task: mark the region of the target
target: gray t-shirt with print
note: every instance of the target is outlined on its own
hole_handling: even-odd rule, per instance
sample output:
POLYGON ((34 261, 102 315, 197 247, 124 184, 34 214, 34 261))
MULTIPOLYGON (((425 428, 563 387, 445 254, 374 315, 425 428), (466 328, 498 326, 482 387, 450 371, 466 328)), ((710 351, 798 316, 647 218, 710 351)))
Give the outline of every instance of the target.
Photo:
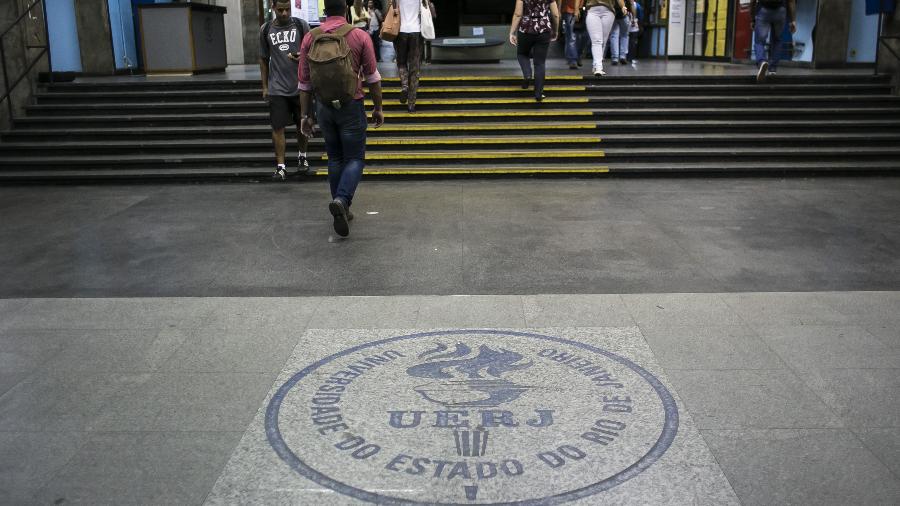
POLYGON ((260 27, 260 58, 268 61, 268 94, 274 96, 295 96, 299 95, 298 86, 298 63, 287 56, 291 53, 298 54, 304 36, 310 30, 306 21, 296 18, 291 18, 286 26, 278 26, 274 20, 260 27))

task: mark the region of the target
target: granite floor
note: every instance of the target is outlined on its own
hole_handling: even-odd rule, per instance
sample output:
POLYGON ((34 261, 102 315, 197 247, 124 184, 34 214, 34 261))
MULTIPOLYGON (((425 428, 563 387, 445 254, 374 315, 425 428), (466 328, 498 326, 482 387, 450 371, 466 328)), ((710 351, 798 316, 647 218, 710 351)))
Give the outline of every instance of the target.
MULTIPOLYGON (((900 292, 698 293, 692 294, 311 297, 307 298, 73 298, 0 300, 0 504, 355 504, 357 490, 381 491, 379 503, 496 503, 507 497, 548 505, 571 499, 579 504, 896 504, 900 498, 900 292), (607 460, 572 462, 560 469, 544 466, 518 481, 446 480, 386 472, 392 453, 377 463, 357 461, 299 430, 307 413, 302 384, 281 404, 282 431, 292 447, 314 446, 298 453, 317 472, 343 476, 350 488, 310 479, 280 457, 267 437, 267 414, 272 398, 288 379, 327 357, 380 340, 430 332, 427 342, 391 345, 415 362, 422 347, 471 339, 491 347, 528 353, 527 335, 551 336, 559 341, 549 347, 579 346, 581 355, 598 349, 638 365, 668 391, 677 414, 677 431, 665 452, 629 479, 587 496, 563 496, 616 475, 649 448, 667 422, 660 401, 639 377, 620 379, 634 403, 632 437, 617 439, 607 460), (463 485, 482 485, 475 500, 468 500, 463 485)), ((555 448, 599 416, 586 378, 540 363, 543 368, 529 377, 533 404, 507 404, 509 410, 555 409, 560 432, 492 439, 505 456, 555 448)), ((413 438, 394 436, 384 426, 385 406, 416 407, 429 415, 437 406, 417 404, 401 378, 385 365, 361 384, 342 408, 354 431, 396 453, 453 451, 449 432, 424 431, 413 438)), ((620 365, 605 366, 619 379, 629 375, 620 365)))
POLYGON ((0 196, 0 504, 433 504, 855 504, 900 504, 900 204, 900 180, 895 178, 365 181, 359 192, 350 240, 332 237, 324 183, 1 187, 0 196))
POLYGON ((423 181, 367 180, 361 183, 352 206, 356 216, 349 240, 337 240, 332 229, 327 186, 323 180, 294 183, 102 186, 0 187, 0 297, 197 297, 290 296, 619 293, 900 290, 900 178, 739 178, 649 179, 512 179, 423 181))

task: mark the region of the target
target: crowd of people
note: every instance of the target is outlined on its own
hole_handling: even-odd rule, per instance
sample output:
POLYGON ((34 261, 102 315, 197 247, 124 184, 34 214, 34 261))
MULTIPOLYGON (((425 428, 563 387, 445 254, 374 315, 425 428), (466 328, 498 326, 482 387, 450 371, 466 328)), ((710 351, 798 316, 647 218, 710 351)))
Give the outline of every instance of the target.
POLYGON ((523 73, 523 88, 529 88, 533 82, 536 102, 544 100, 543 85, 545 77, 546 59, 550 43, 557 40, 561 24, 565 42, 565 56, 571 70, 582 66, 582 56, 589 44, 592 61, 592 73, 597 77, 604 77, 603 61, 608 50, 612 65, 625 64, 636 59, 637 40, 640 34, 643 11, 638 0, 517 0, 509 34, 510 43, 517 47, 517 57, 523 73))
MULTIPOLYGON (((324 138, 328 160, 328 177, 332 199, 328 206, 338 235, 346 238, 350 229, 352 201, 364 170, 366 133, 370 122, 376 129, 384 123, 380 74, 378 68, 382 38, 393 41, 401 86, 399 101, 415 114, 420 67, 423 55, 426 29, 433 39, 435 10, 431 0, 392 0, 383 14, 378 0, 324 0, 324 20, 313 30, 305 20, 291 17, 291 0, 273 0, 274 18, 261 26, 259 35, 262 94, 269 106, 276 165, 273 179, 287 179, 285 127, 295 124, 298 143, 297 175, 313 174, 307 159, 308 140, 317 129, 324 138), (363 103, 367 86, 374 106, 370 119, 363 103)), ((643 15, 639 0, 516 0, 508 41, 515 46, 523 75, 523 89, 533 86, 535 101, 542 102, 549 44, 557 39, 561 27, 565 38, 565 56, 571 69, 580 68, 582 55, 589 42, 593 75, 604 77, 603 61, 608 48, 613 66, 633 62, 643 15)), ((789 18, 791 31, 797 30, 795 0, 753 0, 756 53, 759 64, 758 81, 775 72, 778 61, 778 50, 766 51, 765 40, 770 36, 776 49, 780 32, 789 18)))
POLYGON ((400 102, 407 104, 408 113, 415 113, 419 71, 424 47, 422 31, 429 26, 433 29, 434 5, 428 0, 392 0, 388 12, 382 13, 376 0, 355 0, 349 5, 343 0, 324 0, 324 20, 313 30, 306 21, 291 16, 291 0, 275 0, 272 7, 274 18, 261 26, 259 36, 262 95, 268 104, 276 164, 273 178, 284 181, 288 177, 285 131, 288 126, 295 125, 299 149, 296 175, 312 175, 307 158, 308 140, 317 130, 324 139, 328 158, 328 176, 332 198, 328 208, 334 219, 334 229, 342 238, 348 235, 353 215, 350 208, 364 168, 366 135, 369 122, 364 105, 364 84, 368 87, 374 106, 370 122, 377 128, 384 122, 381 91, 381 76, 378 70, 382 33, 387 23, 393 23, 391 34, 396 52, 395 60, 401 81, 400 102))

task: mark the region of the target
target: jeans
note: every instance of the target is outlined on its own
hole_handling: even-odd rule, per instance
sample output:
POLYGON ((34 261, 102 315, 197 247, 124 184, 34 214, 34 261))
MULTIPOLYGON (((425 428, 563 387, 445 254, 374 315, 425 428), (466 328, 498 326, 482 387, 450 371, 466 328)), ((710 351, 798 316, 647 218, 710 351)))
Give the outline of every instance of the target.
POLYGON ((565 37, 565 55, 566 59, 569 64, 575 64, 580 58, 580 52, 581 48, 580 39, 582 34, 576 32, 574 28, 575 22, 575 15, 570 13, 563 13, 563 29, 565 37))
POLYGON ((629 31, 629 44, 628 59, 634 62, 637 58, 637 54, 638 46, 640 35, 640 31, 629 31))
POLYGON ((376 58, 378 62, 382 61, 381 56, 381 44, 380 33, 377 31, 369 33, 370 37, 373 43, 373 47, 375 52, 376 58))
POLYGON ((349 102, 339 109, 321 103, 317 103, 318 124, 324 137, 328 159, 328 176, 332 198, 341 198, 349 209, 358 184, 361 179, 364 167, 367 123, 367 119, 363 99, 349 102))
POLYGON ((614 21, 611 31, 609 41, 612 60, 625 59, 628 53, 629 37, 629 25, 628 16, 614 21))
POLYGON ((534 69, 534 88, 536 99, 542 96, 543 89, 546 73, 546 60, 550 42, 552 36, 549 32, 541 34, 532 34, 519 31, 517 34, 518 41, 517 50, 517 59, 519 63, 525 79, 531 79, 531 64, 533 59, 534 69))
POLYGON ((776 70, 781 54, 781 37, 785 27, 787 16, 785 7, 781 7, 776 9, 769 9, 764 7, 760 7, 755 18, 755 36, 754 49, 758 65, 767 60, 765 44, 766 40, 770 38, 769 45, 769 58, 768 56, 769 67, 771 71, 776 70))
POLYGON ((587 14, 586 23, 591 42, 593 62, 592 68, 594 73, 603 70, 603 61, 605 46, 607 40, 615 18, 614 12, 605 6, 601 5, 590 8, 587 14))

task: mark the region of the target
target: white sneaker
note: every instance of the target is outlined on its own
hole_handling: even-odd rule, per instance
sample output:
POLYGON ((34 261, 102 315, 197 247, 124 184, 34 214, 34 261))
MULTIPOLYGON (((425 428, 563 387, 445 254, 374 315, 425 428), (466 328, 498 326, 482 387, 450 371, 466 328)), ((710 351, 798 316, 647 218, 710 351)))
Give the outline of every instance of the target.
POLYGON ((757 83, 763 83, 765 80, 768 71, 769 65, 767 61, 764 61, 760 63, 756 78, 757 83))
POLYGON ((593 75, 598 78, 607 75, 605 71, 601 69, 597 69, 599 70, 594 70, 593 75))

